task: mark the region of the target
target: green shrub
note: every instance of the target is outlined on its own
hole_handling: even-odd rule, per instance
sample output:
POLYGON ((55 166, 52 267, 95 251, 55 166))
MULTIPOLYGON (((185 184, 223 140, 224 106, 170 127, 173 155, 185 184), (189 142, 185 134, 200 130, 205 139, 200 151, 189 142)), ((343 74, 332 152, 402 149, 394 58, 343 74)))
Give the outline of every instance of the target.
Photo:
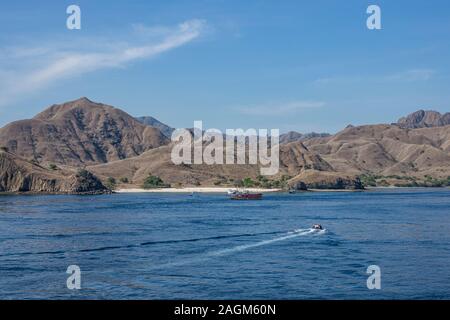
POLYGON ((359 178, 361 182, 364 187, 370 187, 368 186, 374 187, 377 185, 376 178, 375 176, 367 174, 363 174, 365 175, 361 175, 359 178))
POLYGON ((258 181, 262 182, 266 182, 268 181, 267 177, 260 175, 258 175, 257 178, 258 181))
POLYGON ((77 171, 77 175, 78 177, 86 179, 91 177, 92 174, 88 171, 84 169, 81 169, 77 171))
POLYGON ((126 177, 122 177, 121 179, 120 177, 120 182, 125 184, 129 183, 129 179, 126 177))
POLYGON ((111 190, 114 190, 116 186, 116 179, 112 177, 108 177, 105 184, 106 187, 111 190))
POLYGON ((165 184, 163 180, 160 177, 156 176, 150 174, 144 181, 143 188, 145 189, 164 188, 169 187, 169 185, 165 184))
POLYGON ((247 177, 248 178, 243 179, 243 186, 247 188, 252 187, 254 186, 254 182, 251 178, 247 177))
POLYGON ((49 169, 54 171, 58 169, 58 167, 54 164, 49 164, 49 169))

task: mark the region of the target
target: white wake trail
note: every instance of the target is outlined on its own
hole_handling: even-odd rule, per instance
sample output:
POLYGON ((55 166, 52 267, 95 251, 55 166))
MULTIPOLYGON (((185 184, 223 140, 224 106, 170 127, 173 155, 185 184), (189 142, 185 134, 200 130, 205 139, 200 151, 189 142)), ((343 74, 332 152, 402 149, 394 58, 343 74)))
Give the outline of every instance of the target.
POLYGON ((288 233, 287 235, 272 239, 266 240, 251 244, 246 245, 242 245, 231 248, 221 250, 212 252, 207 255, 211 256, 219 256, 241 251, 270 244, 281 241, 287 240, 293 238, 310 234, 316 231, 313 229, 299 229, 288 233))
POLYGON ((176 267, 185 265, 195 263, 201 262, 216 257, 233 254, 234 253, 254 248, 263 246, 282 241, 302 236, 311 235, 319 235, 324 234, 327 230, 303 229, 298 229, 293 231, 289 232, 284 235, 279 237, 245 245, 241 245, 230 248, 210 252, 202 255, 198 257, 175 262, 168 263, 163 265, 157 266, 152 269, 164 269, 170 267, 176 267))

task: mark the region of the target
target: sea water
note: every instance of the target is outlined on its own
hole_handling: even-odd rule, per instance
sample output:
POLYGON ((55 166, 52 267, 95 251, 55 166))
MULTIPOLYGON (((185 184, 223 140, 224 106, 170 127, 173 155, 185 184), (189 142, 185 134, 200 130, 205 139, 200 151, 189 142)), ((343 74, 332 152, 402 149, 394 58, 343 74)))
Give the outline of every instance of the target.
POLYGON ((120 194, 97 196, 66 196, 0 195, 0 299, 450 299, 450 189, 382 189, 367 192, 312 192, 292 194, 266 194, 261 201, 230 201, 225 194, 210 194, 120 194), (381 290, 368 290, 367 285, 367 268, 372 265, 379 265, 381 273, 381 290), (81 269, 81 290, 68 290, 66 282, 69 275, 66 271, 71 264, 81 269), (325 230, 309 229, 315 223, 321 224, 325 230))

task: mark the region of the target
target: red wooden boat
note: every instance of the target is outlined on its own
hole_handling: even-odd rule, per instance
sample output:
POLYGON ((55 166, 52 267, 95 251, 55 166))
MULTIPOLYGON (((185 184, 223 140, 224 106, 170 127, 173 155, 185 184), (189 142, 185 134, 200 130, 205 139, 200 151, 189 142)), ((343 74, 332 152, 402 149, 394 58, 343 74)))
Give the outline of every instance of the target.
POLYGON ((232 200, 258 200, 262 199, 262 193, 258 193, 242 192, 237 192, 233 194, 232 194, 230 198, 232 200))

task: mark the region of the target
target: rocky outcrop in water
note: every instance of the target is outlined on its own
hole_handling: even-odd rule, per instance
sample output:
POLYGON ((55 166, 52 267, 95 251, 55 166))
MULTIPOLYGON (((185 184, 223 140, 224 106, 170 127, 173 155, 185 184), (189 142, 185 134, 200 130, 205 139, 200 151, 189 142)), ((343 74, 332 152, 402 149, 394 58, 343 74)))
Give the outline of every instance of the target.
POLYGON ((297 176, 293 178, 289 181, 289 186, 293 189, 299 190, 314 189, 346 190, 360 190, 365 189, 359 177, 355 176, 348 176, 336 173, 330 172, 324 172, 313 170, 305 170, 297 176))
POLYGON ((4 150, 0 150, 0 192, 25 192, 48 193, 81 194, 97 194, 110 192, 92 173, 85 170, 74 171, 58 168, 48 169, 32 161, 28 161, 16 155, 4 150))

